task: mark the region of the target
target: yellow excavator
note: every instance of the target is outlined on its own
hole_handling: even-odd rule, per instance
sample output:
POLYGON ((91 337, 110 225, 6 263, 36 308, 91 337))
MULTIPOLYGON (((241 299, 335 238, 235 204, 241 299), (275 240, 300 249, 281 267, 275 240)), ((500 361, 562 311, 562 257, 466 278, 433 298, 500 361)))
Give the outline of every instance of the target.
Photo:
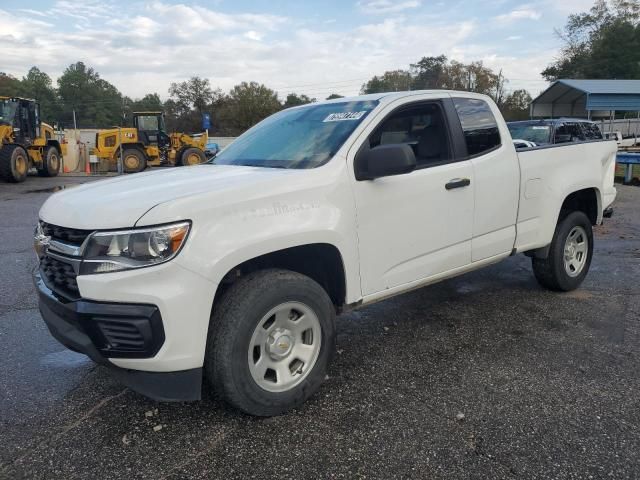
POLYGON ((34 100, 15 97, 0 97, 0 178, 6 181, 15 183, 24 181, 30 168, 35 167, 40 176, 51 177, 56 176, 60 169, 62 156, 66 151, 66 145, 62 144, 56 139, 53 128, 49 125, 40 121, 40 111, 39 104, 34 100))
POLYGON ((158 111, 152 112, 133 112, 133 127, 114 128, 100 131, 96 134, 95 147, 91 152, 97 159, 108 160, 110 170, 116 170, 120 157, 122 158, 123 170, 127 173, 134 173, 142 171, 148 166, 170 165, 175 166, 187 166, 200 164, 207 159, 204 152, 208 139, 207 133, 191 135, 183 133, 175 133, 167 134, 165 130, 163 113, 158 111))

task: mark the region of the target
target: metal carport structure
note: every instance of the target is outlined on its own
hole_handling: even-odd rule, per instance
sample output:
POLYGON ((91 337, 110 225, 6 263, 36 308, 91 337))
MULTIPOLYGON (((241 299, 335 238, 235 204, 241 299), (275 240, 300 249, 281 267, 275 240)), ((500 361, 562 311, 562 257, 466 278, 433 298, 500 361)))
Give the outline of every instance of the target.
POLYGON ((603 117, 611 117, 615 111, 640 111, 640 80, 583 80, 561 79, 556 81, 536 98, 531 102, 530 113, 532 118, 537 117, 580 117, 584 118, 603 117))

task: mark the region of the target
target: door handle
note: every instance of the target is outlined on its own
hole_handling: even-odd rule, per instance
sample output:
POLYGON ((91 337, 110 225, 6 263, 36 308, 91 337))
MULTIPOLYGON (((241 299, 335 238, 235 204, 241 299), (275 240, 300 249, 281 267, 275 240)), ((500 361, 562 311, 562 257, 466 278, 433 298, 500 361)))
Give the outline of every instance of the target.
POLYGON ((457 188, 462 188, 470 185, 471 182, 469 178, 457 178, 450 180, 445 186, 446 190, 451 190, 457 188))

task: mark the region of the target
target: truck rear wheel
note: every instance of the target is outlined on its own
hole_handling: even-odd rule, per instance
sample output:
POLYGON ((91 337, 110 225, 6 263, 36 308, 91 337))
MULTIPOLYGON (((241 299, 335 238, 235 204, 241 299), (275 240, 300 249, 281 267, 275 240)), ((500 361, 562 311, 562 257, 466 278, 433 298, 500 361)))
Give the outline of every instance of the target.
POLYGON ((124 172, 129 173, 137 173, 143 171, 146 167, 146 160, 144 154, 140 150, 133 148, 134 149, 125 149, 123 153, 123 166, 124 172))
POLYGON ((270 269, 252 273, 239 279, 223 295, 219 303, 215 304, 207 344, 205 366, 206 378, 228 404, 248 414, 259 416, 272 416, 281 414, 300 405, 318 390, 325 377, 327 368, 334 351, 335 339, 335 313, 333 305, 325 290, 309 277, 287 270, 270 269))
POLYGON ((207 160, 203 151, 198 148, 192 147, 188 148, 181 153, 180 158, 178 164, 181 166, 191 166, 200 164, 207 160))
POLYGON ((556 291, 570 291, 579 287, 588 273, 593 253, 593 235, 591 221, 584 212, 576 211, 569 214, 557 224, 547 259, 532 258, 532 265, 535 276, 540 285, 548 289, 556 291))
POLYGON ((60 167, 60 156, 58 151, 56 147, 50 146, 44 150, 43 157, 42 168, 37 169, 39 175, 45 177, 53 177, 58 175, 60 167))
POLYGON ((26 150, 19 145, 10 145, 5 145, 0 148, 0 177, 9 182, 16 183, 22 182, 26 179, 29 168, 30 161, 26 150))

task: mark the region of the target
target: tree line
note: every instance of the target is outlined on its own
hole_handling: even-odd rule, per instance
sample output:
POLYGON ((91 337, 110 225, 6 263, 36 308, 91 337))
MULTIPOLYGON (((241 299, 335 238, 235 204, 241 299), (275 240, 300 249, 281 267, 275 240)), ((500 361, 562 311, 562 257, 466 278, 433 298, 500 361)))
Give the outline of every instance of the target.
POLYGON ((640 79, 640 0, 596 0, 590 11, 570 15, 564 28, 555 33, 564 42, 559 57, 542 72, 542 76, 550 82, 561 78, 584 79, 640 79))
POLYGON ((149 93, 138 99, 133 99, 123 94, 113 85, 101 77, 97 71, 80 61, 68 66, 57 80, 56 87, 49 75, 34 65, 21 80, 0 71, 0 96, 35 98, 40 103, 42 120, 63 128, 106 128, 122 125, 130 126, 133 111, 164 111, 168 131, 196 132, 201 130, 202 113, 209 113, 212 118, 212 134, 224 136, 236 136, 267 116, 282 109, 311 102, 317 100, 304 95, 290 93, 283 101, 279 100, 277 92, 257 82, 241 82, 226 93, 212 87, 209 80, 198 77, 170 85, 168 99, 163 101, 158 93, 149 93))
MULTIPOLYGON (((138 99, 131 99, 102 77, 95 69, 79 61, 68 66, 54 84, 50 76, 34 65, 21 80, 5 73, 0 73, 0 95, 33 98, 40 103, 42 120, 66 128, 106 128, 119 125, 130 125, 133 111, 164 111, 168 131, 200 132, 202 113, 211 115, 211 134, 221 136, 237 136, 264 118, 282 109, 314 102, 318 99, 303 94, 289 93, 282 101, 275 90, 256 82, 241 82, 226 93, 212 86, 208 79, 195 76, 182 82, 171 83, 168 90, 169 97, 164 102, 158 93, 149 93, 138 99)), ((447 61, 446 56, 423 58, 406 71, 399 70, 375 76, 361 87, 362 93, 371 93, 412 89, 449 88, 491 94, 510 119, 527 118, 530 97, 527 92, 519 90, 506 95, 504 88, 506 80, 478 62, 467 65, 447 61)), ((342 97, 333 93, 328 99, 342 97)))
POLYGON ((424 57, 406 69, 388 71, 381 75, 375 76, 362 86, 361 93, 376 93, 392 91, 436 89, 443 89, 474 92, 490 96, 496 103, 507 120, 520 120, 529 118, 529 105, 532 99, 530 94, 525 89, 518 89, 508 93, 506 86, 508 82, 501 71, 497 73, 479 61, 466 64, 454 60, 450 60, 444 55, 424 57))

